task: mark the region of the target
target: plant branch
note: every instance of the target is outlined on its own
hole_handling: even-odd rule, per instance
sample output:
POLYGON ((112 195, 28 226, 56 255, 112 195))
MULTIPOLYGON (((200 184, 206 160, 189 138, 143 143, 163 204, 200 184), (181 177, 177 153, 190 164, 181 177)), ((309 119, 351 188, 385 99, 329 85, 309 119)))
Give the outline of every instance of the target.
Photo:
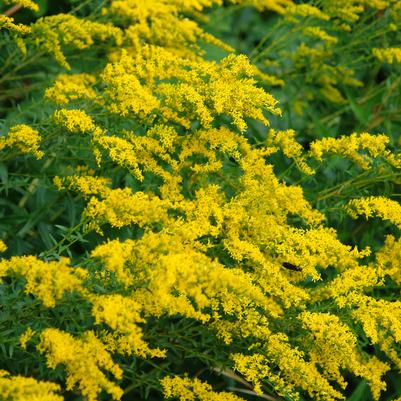
POLYGON ((10 17, 20 10, 23 7, 19 4, 16 4, 4 12, 4 15, 8 17, 10 17))

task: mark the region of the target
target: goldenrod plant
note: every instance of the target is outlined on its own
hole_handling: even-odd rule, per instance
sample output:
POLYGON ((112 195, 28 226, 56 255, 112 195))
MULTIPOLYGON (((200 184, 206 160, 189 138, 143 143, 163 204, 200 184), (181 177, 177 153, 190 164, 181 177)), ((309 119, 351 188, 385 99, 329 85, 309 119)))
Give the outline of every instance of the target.
POLYGON ((274 401, 395 401, 401 399, 401 206, 399 202, 401 179, 399 84, 401 2, 393 0, 312 1, 270 0, 124 0, 6 1, 0 2, 0 205, 0 401, 88 401, 125 400, 234 401, 263 399, 274 401))

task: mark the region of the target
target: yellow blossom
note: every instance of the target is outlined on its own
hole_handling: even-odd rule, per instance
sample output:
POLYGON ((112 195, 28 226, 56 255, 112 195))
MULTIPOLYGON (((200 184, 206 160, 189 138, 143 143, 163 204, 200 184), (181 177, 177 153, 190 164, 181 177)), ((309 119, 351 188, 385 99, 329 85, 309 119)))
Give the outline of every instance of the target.
POLYGON ((374 48, 372 51, 373 55, 381 61, 383 62, 387 62, 389 64, 397 64, 401 63, 401 48, 374 48))
POLYGON ((282 333, 278 333, 271 336, 268 341, 266 348, 266 352, 269 359, 280 368, 283 378, 288 386, 298 387, 302 388, 308 393, 311 398, 323 398, 326 400, 332 400, 343 399, 342 394, 329 384, 329 381, 320 373, 315 364, 311 361, 304 360, 304 353, 296 348, 292 347, 289 343, 288 337, 282 333))
POLYGON ((271 378, 273 374, 264 355, 260 354, 245 355, 241 354, 232 354, 231 357, 235 364, 234 369, 243 375, 245 379, 253 385, 255 393, 259 394, 263 394, 261 381, 267 378, 271 378))
POLYGON ((132 173, 138 180, 142 181, 144 177, 139 167, 139 161, 136 154, 133 144, 126 140, 115 136, 102 136, 95 142, 99 147, 105 150, 110 158, 119 165, 128 167, 132 173))
MULTIPOLYGON (((55 153, 41 171, 46 198, 60 203, 55 211, 35 211, 22 231, 16 227, 18 245, 25 230, 26 248, 41 251, 46 238, 35 238, 47 229, 46 216, 54 227, 56 248, 72 257, 44 261, 34 256, 14 256, 0 261, 0 276, 7 291, 21 288, 38 300, 30 303, 24 314, 23 327, 15 332, 19 334, 20 353, 27 348, 35 359, 38 353, 48 363, 40 369, 40 375, 56 375, 61 384, 65 374, 63 392, 73 392, 88 401, 129 397, 136 385, 143 391, 143 374, 157 366, 156 376, 145 377, 155 392, 160 378, 165 397, 183 401, 241 401, 232 391, 214 391, 208 383, 187 377, 178 360, 172 362, 177 350, 179 357, 199 358, 194 342, 208 350, 204 355, 209 366, 219 368, 223 363, 224 373, 241 382, 241 374, 258 395, 266 392, 285 398, 332 401, 344 399, 349 375, 365 378, 376 401, 387 387, 383 379, 390 367, 401 369, 401 302, 380 296, 387 282, 400 284, 400 240, 388 235, 385 244, 364 264, 371 251, 341 241, 342 231, 336 231, 337 218, 325 222, 326 206, 318 210, 304 193, 303 177, 298 184, 288 184, 277 175, 270 156, 280 150, 303 174, 313 174, 309 158, 322 162, 330 154, 353 160, 365 170, 375 166, 401 168, 401 156, 389 150, 390 136, 357 133, 312 141, 309 153, 297 142, 294 129, 269 130, 264 144, 255 137, 252 119, 261 135, 269 124, 269 114, 280 115, 277 100, 257 82, 261 79, 265 85, 284 85, 280 78, 289 71, 277 60, 273 46, 282 38, 280 29, 258 47, 257 61, 267 43, 268 59, 259 61, 274 72, 265 75, 246 56, 233 53, 231 48, 203 30, 208 15, 201 13, 216 6, 218 14, 226 2, 282 14, 274 17, 297 40, 278 54, 291 67, 291 75, 315 86, 295 95, 292 111, 310 113, 308 101, 325 99, 324 107, 347 102, 342 87, 363 85, 355 76, 364 76, 337 61, 337 41, 347 44, 345 31, 359 27, 366 17, 379 25, 388 19, 396 25, 392 0, 323 0, 318 6, 290 0, 111 0, 89 18, 99 18, 103 23, 70 15, 43 17, 27 28, 0 16, 0 25, 11 31, 10 38, 31 53, 51 53, 64 68, 70 68, 64 50, 85 50, 102 41, 102 48, 91 50, 99 64, 76 61, 74 71, 80 72, 82 65, 92 73, 60 74, 46 91, 45 98, 63 107, 53 113, 52 119, 34 122, 41 127, 50 152, 55 153), (204 56, 208 43, 231 53, 216 62, 204 56), (74 213, 70 229, 59 225, 74 213), (32 323, 25 313, 32 313, 39 318, 32 323), (134 384, 131 369, 137 370, 134 384), (161 363, 150 358, 165 358, 161 363)), ((58 386, 0 373, 0 393, 19 401, 59 401, 58 386)), ((399 203, 381 196, 351 200, 345 207, 352 217, 376 215, 401 227, 399 203)), ((29 126, 18 125, 0 139, 0 146, 41 157, 39 133, 29 126)), ((10 253, 22 251, 5 232, 10 253)), ((25 186, 25 176, 17 180, 11 171, 9 181, 25 186)), ((35 202, 23 205, 21 219, 35 202)), ((23 170, 25 164, 9 164, 23 170)), ((53 254, 53 248, 41 255, 53 254)))
POLYGON ((0 29, 5 28, 13 32, 15 32, 21 34, 26 34, 30 32, 30 27, 22 24, 15 24, 14 22, 14 18, 6 16, 7 15, 0 14, 0 29))
POLYGON ((81 74, 60 74, 56 79, 52 86, 46 89, 45 93, 45 97, 58 104, 66 104, 77 99, 92 99, 96 97, 96 93, 92 87, 96 83, 96 78, 92 75, 83 73, 81 74))
POLYGON ((382 286, 384 273, 381 269, 373 265, 367 266, 356 265, 353 267, 347 268, 319 290, 318 294, 325 299, 329 299, 334 298, 339 307, 345 307, 347 304, 347 295, 351 293, 355 294, 358 293, 362 293, 364 289, 375 286, 382 286))
POLYGON ((359 216, 363 215, 368 219, 373 217, 377 217, 390 222, 400 228, 401 228, 401 206, 398 202, 382 196, 372 196, 363 198, 351 199, 345 207, 345 209, 350 216, 355 219, 359 216))
POLYGON ((387 135, 372 135, 368 133, 354 133, 348 136, 343 136, 336 138, 325 138, 312 142, 310 146, 310 155, 321 161, 326 154, 332 154, 348 158, 358 164, 361 168, 366 169, 370 167, 373 161, 372 158, 382 157, 391 164, 397 166, 399 162, 396 159, 386 147, 390 139, 387 135))
POLYGON ((53 181, 55 185, 58 190, 69 189, 80 193, 85 197, 89 197, 92 195, 99 195, 105 198, 110 191, 110 179, 103 177, 96 177, 88 175, 71 175, 73 176, 60 177, 58 176, 54 177, 53 181))
POLYGON ((327 377, 337 381, 342 388, 345 388, 347 384, 339 371, 345 368, 358 376, 364 377, 371 386, 372 393, 377 401, 380 396, 380 392, 386 389, 386 383, 382 381, 382 376, 390 369, 389 365, 379 361, 374 357, 368 359, 357 350, 357 339, 348 326, 341 322, 337 316, 326 313, 319 313, 303 312, 299 317, 306 328, 310 331, 312 335, 310 339, 312 345, 309 354, 312 361, 320 365, 324 371, 327 377))
POLYGON ((58 14, 53 16, 49 16, 41 18, 31 25, 31 29, 30 34, 33 41, 37 46, 53 55, 57 62, 65 68, 69 70, 71 68, 65 56, 62 51, 62 46, 70 46, 76 49, 86 49, 94 44, 95 40, 106 41, 111 39, 120 45, 122 41, 122 33, 120 29, 110 24, 104 24, 97 22, 93 22, 87 19, 81 19, 69 14, 58 14))
POLYGON ((82 290, 82 281, 86 278, 87 272, 80 268, 73 268, 69 266, 69 260, 66 258, 62 258, 58 261, 49 262, 45 262, 33 256, 25 256, 19 257, 15 256, 7 260, 0 260, 0 278, 8 275, 15 276, 21 276, 26 279, 25 291, 38 297, 46 307, 54 307, 57 301, 62 298, 65 292, 78 291, 82 290))
POLYGON ((376 254, 377 265, 383 269, 383 273, 391 277, 397 284, 401 284, 401 269, 399 263, 401 256, 401 239, 397 239, 391 235, 387 235, 384 245, 376 254))
POLYGON ((5 4, 17 4, 21 6, 29 9, 33 11, 38 11, 39 9, 39 7, 37 3, 31 0, 4 0, 5 4))
POLYGON ((142 192, 133 193, 128 187, 124 189, 117 189, 110 191, 106 198, 102 200, 92 197, 86 207, 85 214, 92 222, 94 226, 101 224, 108 223, 114 227, 122 227, 127 225, 136 224, 142 227, 153 222, 163 221, 167 219, 167 212, 166 207, 168 203, 154 196, 148 195, 142 192))
POLYGON ((54 121, 59 125, 66 128, 69 132, 76 133, 81 133, 90 132, 94 131, 96 127, 91 117, 81 110, 74 110, 60 109, 55 112, 53 116, 54 121))
POLYGON ((2 253, 6 251, 7 249, 7 247, 5 243, 3 242, 5 241, 0 240, 0 253, 2 253))
POLYGON ((257 74, 246 57, 231 55, 226 57, 218 64, 204 61, 196 63, 192 60, 176 56, 165 49, 152 46, 146 46, 135 57, 131 57, 124 51, 118 63, 108 64, 101 77, 107 86, 105 92, 105 101, 111 111, 123 115, 132 112, 142 117, 149 117, 159 109, 166 120, 172 120, 188 127, 191 120, 198 120, 204 127, 209 127, 214 118, 221 114, 229 115, 239 130, 244 131, 246 127, 245 117, 252 118, 267 124, 269 122, 262 112, 266 110, 277 115, 281 112, 276 106, 277 102, 272 96, 256 86, 253 76, 257 74), (180 79, 178 83, 170 82, 174 78, 180 79), (146 85, 141 82, 145 81, 146 85))
POLYGON ((295 4, 288 7, 286 11, 285 17, 287 18, 290 16, 313 17, 322 20, 326 21, 330 19, 330 17, 326 14, 322 12, 319 8, 313 5, 304 3, 306 4, 295 4))
POLYGON ((61 391, 61 387, 58 384, 45 381, 38 381, 33 378, 20 376, 21 375, 11 376, 7 371, 0 371, 0 396, 2 400, 25 401, 63 401, 64 399, 61 395, 57 394, 61 391))
POLYGON ((28 327, 28 328, 20 337, 20 344, 23 349, 26 349, 28 343, 35 333, 31 328, 32 327, 28 327))
POLYGON ((313 169, 307 165, 305 158, 303 154, 303 149, 302 145, 298 143, 295 139, 295 130, 277 131, 270 129, 268 133, 267 141, 267 145, 272 146, 278 146, 288 158, 294 159, 299 169, 306 174, 310 175, 314 173, 313 169))
POLYGON ((95 258, 99 258, 103 261, 105 270, 113 273, 118 281, 119 280, 126 288, 133 284, 134 279, 129 268, 129 260, 133 251, 133 247, 135 246, 134 242, 128 240, 124 242, 116 241, 109 241, 98 246, 92 251, 91 256, 95 258))
POLYGON ((173 377, 165 376, 161 381, 165 398, 168 399, 173 398, 178 399, 181 401, 192 401, 196 400, 203 401, 207 401, 211 400, 218 401, 239 401, 244 400, 232 393, 226 392, 214 392, 211 385, 196 378, 195 379, 183 378, 177 376, 173 377))
POLYGON ((312 27, 308 26, 310 27, 306 27, 303 29, 303 33, 307 36, 313 37, 328 43, 333 44, 337 43, 338 39, 334 36, 330 35, 325 31, 318 27, 312 27))
POLYGON ((140 316, 141 305, 133 299, 117 295, 102 296, 92 297, 93 304, 92 313, 97 324, 104 323, 108 325, 113 331, 113 335, 107 337, 107 344, 121 353, 131 355, 135 355, 145 357, 148 355, 155 357, 164 357, 166 352, 158 349, 150 349, 148 345, 143 339, 143 331, 137 324, 146 321, 140 316))
POLYGON ((114 362, 102 343, 95 335, 93 331, 87 331, 79 338, 75 338, 70 334, 54 328, 47 328, 40 335, 40 342, 37 347, 40 352, 45 354, 48 367, 54 369, 60 364, 64 366, 67 374, 66 386, 67 390, 71 390, 77 385, 83 396, 89 401, 97 401, 99 393, 103 390, 107 392, 114 400, 118 400, 122 397, 123 392, 116 384, 108 379, 102 370, 109 372, 117 379, 122 379, 122 369, 114 362))
POLYGON ((3 146, 13 147, 17 148, 20 152, 25 153, 32 153, 37 159, 41 159, 45 154, 38 148, 42 139, 38 131, 34 129, 27 125, 21 124, 20 125, 16 125, 10 128, 8 135, 4 138, 2 143, 0 143, 0 148, 3 146))
POLYGON ((203 41, 220 47, 228 51, 232 51, 232 48, 206 32, 202 29, 196 21, 186 18, 186 14, 200 11, 204 8, 220 2, 219 0, 182 2, 168 2, 161 0, 141 1, 126 0, 112 1, 110 8, 104 8, 105 14, 115 15, 122 19, 130 24, 126 32, 127 37, 136 51, 144 42, 149 43, 167 48, 177 54, 183 55, 193 58, 203 53, 198 42, 203 41), (174 25, 174 29, 170 28, 174 25))

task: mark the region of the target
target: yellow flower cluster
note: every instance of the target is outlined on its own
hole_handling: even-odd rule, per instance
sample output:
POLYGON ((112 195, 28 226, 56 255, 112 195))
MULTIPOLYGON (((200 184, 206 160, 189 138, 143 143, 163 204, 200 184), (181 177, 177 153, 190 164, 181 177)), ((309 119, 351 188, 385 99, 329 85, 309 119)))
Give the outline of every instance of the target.
POLYGON ((20 343, 21 347, 25 350, 27 347, 28 342, 31 340, 35 333, 31 328, 32 327, 28 327, 28 328, 20 337, 20 343))
POLYGON ((33 11, 38 11, 39 9, 39 7, 37 3, 31 0, 4 0, 3 3, 8 4, 17 4, 21 6, 29 9, 33 11))
POLYGON ((303 29, 303 33, 307 36, 321 40, 330 44, 334 44, 337 43, 338 39, 334 36, 330 35, 325 31, 322 29, 318 27, 307 27, 303 29))
POLYGON ((336 400, 342 398, 342 396, 319 371, 314 361, 306 361, 304 358, 304 353, 298 349, 291 346, 286 335, 282 333, 278 333, 270 336, 264 350, 265 354, 258 354, 249 356, 238 354, 232 356, 235 362, 235 369, 244 375, 247 380, 253 382, 256 392, 262 393, 261 386, 261 380, 269 380, 277 393, 284 396, 286 395, 299 400, 299 394, 296 388, 304 388, 312 399, 336 400), (276 374, 273 370, 276 365, 280 370, 280 374, 276 374))
POLYGON ((40 19, 32 25, 26 41, 31 41, 41 50, 53 55, 56 60, 67 70, 71 68, 62 50, 62 46, 71 47, 77 49, 86 49, 94 44, 95 40, 104 41, 112 40, 119 46, 122 42, 122 33, 120 29, 110 24, 104 24, 97 22, 93 22, 87 19, 80 19, 72 15, 66 14, 60 14, 46 17, 40 19))
POLYGON ((0 240, 0 253, 5 252, 7 249, 7 247, 5 243, 3 242, 5 241, 0 240))
POLYGON ((281 149, 285 156, 289 158, 294 160, 300 170, 306 174, 310 175, 314 173, 313 169, 308 166, 305 160, 303 149, 302 145, 296 141, 295 136, 296 134, 294 130, 278 131, 271 129, 268 134, 267 145, 271 146, 274 145, 281 149))
POLYGON ((57 393, 62 389, 57 384, 43 381, 38 381, 33 378, 20 376, 12 376, 7 372, 3 370, 0 370, 0 395, 2 399, 16 401, 62 401, 65 399, 57 393))
POLYGON ((382 299, 378 300, 365 295, 360 295, 354 296, 350 295, 348 301, 348 305, 355 304, 355 309, 352 313, 353 317, 363 328, 366 335, 370 340, 372 344, 377 344, 382 351, 395 366, 399 369, 401 368, 401 359, 397 351, 398 345, 401 341, 401 327, 400 323, 401 313, 401 301, 389 301, 382 299))
POLYGON ((102 197, 106 197, 110 191, 110 179, 103 177, 97 177, 90 175, 78 174, 74 175, 62 177, 56 176, 53 180, 55 187, 60 191, 64 189, 69 189, 78 192, 84 196, 84 197, 88 197, 94 195, 98 195, 102 197))
POLYGON ((401 160, 399 156, 392 153, 387 148, 390 138, 384 134, 378 135, 374 135, 367 133, 354 133, 348 136, 342 136, 335 138, 325 138, 312 142, 310 146, 310 155, 318 160, 322 160, 326 154, 330 154, 348 158, 364 169, 368 169, 372 164, 372 158, 376 158, 380 157, 396 167, 401 167, 401 160))
POLYGON ((389 365, 378 360, 374 357, 367 361, 363 361, 357 349, 357 339, 346 324, 342 323, 337 316, 326 313, 319 313, 303 312, 299 317, 302 322, 304 327, 310 332, 310 342, 312 345, 309 353, 310 359, 321 367, 329 378, 338 382, 341 387, 345 388, 347 384, 344 380, 340 372, 341 369, 346 369, 353 372, 355 375, 364 377, 371 385, 373 392, 373 396, 375 400, 379 399, 380 392, 386 390, 386 383, 382 381, 382 376, 390 369, 389 365))
POLYGON ((93 99, 96 95, 96 93, 92 87, 96 82, 96 78, 89 74, 81 73, 83 74, 60 74, 57 78, 52 87, 46 89, 45 97, 58 104, 66 104, 76 99, 86 99, 84 98, 93 99))
POLYGON ((91 254, 92 257, 101 259, 103 263, 103 267, 106 272, 111 273, 122 284, 127 288, 134 283, 134 279, 129 267, 130 266, 129 259, 133 249, 134 243, 130 241, 121 242, 116 240, 114 241, 109 241, 100 245, 93 250, 91 254))
MULTIPOLYGON (((203 30, 194 18, 189 20, 188 15, 198 17, 202 11, 214 5, 222 5, 222 0, 194 0, 181 2, 177 1, 155 0, 146 1, 142 0, 112 0, 110 7, 103 8, 103 15, 111 17, 117 17, 123 20, 127 25, 125 32, 128 47, 135 52, 145 43, 165 48, 178 56, 201 60, 199 57, 204 53, 199 43, 205 42, 219 47, 229 52, 233 50, 230 46, 203 30)), ((260 10, 271 10, 283 14, 289 6, 293 5, 292 0, 229 0, 233 4, 250 5, 260 10)), ((203 19, 207 18, 202 14, 203 19)))
POLYGON ((281 11, 275 26, 262 37, 257 48, 252 52, 262 71, 266 73, 268 83, 270 76, 281 78, 287 90, 292 91, 288 102, 298 115, 309 115, 308 110, 321 102, 334 105, 344 104, 348 100, 351 93, 357 93, 351 87, 363 87, 363 82, 357 78, 364 74, 360 72, 371 62, 381 61, 393 64, 400 62, 400 50, 393 32, 399 29, 401 18, 399 2, 392 0, 331 0, 317 1, 289 1, 281 11), (353 37, 359 35, 358 31, 362 31, 369 49, 367 58, 358 43, 355 47, 353 37), (286 32, 283 39, 281 28, 286 25, 286 32), (388 37, 389 39, 381 42, 378 37, 388 37), (375 24, 366 24, 370 18, 375 24), (385 43, 388 47, 382 48, 385 43))
POLYGON ((166 399, 174 398, 183 401, 193 401, 197 400, 202 401, 207 401, 211 400, 218 401, 241 401, 243 399, 229 392, 214 392, 212 388, 208 383, 200 381, 199 379, 193 379, 177 377, 165 377, 160 381, 163 387, 164 395, 166 399))
POLYGON ((104 15, 118 16, 130 24, 125 30, 125 34, 130 47, 135 51, 141 48, 143 43, 148 43, 166 48, 179 55, 193 58, 202 53, 201 49, 198 42, 202 41, 216 45, 228 51, 232 51, 232 48, 206 32, 193 20, 186 18, 184 14, 202 11, 206 7, 210 7, 215 3, 220 4, 220 0, 180 2, 171 2, 163 0, 140 1, 134 0, 113 0, 109 8, 104 9, 104 15))
POLYGON ((280 112, 276 107, 277 100, 260 88, 256 87, 254 78, 255 70, 246 57, 231 55, 221 60, 219 64, 207 61, 195 61, 177 56, 163 48, 152 46, 145 46, 133 57, 124 52, 118 62, 107 65, 101 77, 106 87, 104 100, 110 111, 124 116, 133 113, 142 118, 150 118, 160 110, 165 120, 174 121, 188 129, 192 121, 199 121, 202 126, 211 127, 212 122, 220 115, 229 115, 240 131, 244 131, 246 127, 245 117, 252 118, 268 124, 268 120, 263 114, 264 109, 276 114, 280 112))
POLYGON ((378 58, 380 61, 389 63, 390 64, 397 64, 401 63, 401 48, 374 48, 372 51, 374 56, 378 58))
POLYGON ((26 34, 30 32, 30 28, 29 27, 22 24, 15 24, 14 22, 14 18, 6 16, 7 15, 0 14, 0 30, 4 28, 12 32, 20 34, 26 34))
POLYGON ((304 3, 306 4, 295 4, 288 7, 286 11, 285 18, 291 21, 294 21, 293 16, 299 16, 304 18, 307 17, 312 17, 321 20, 326 21, 330 19, 329 15, 325 14, 322 10, 315 6, 310 4, 304 3))
POLYGON ((401 270, 399 267, 399 262, 401 255, 401 240, 396 238, 389 234, 386 238, 384 245, 376 254, 377 264, 383 269, 384 273, 393 279, 397 284, 401 284, 401 270))
POLYGON ((8 260, 4 259, 0 261, 0 278, 7 276, 21 276, 26 280, 25 291, 38 297, 46 307, 54 307, 57 300, 61 299, 65 292, 78 291, 82 290, 82 283, 87 275, 87 271, 80 268, 73 268, 69 266, 69 260, 66 258, 62 258, 58 261, 50 262, 45 262, 33 256, 23 256, 21 257, 13 257, 8 260))
MULTIPOLYGON (((246 56, 231 54, 214 63, 202 57, 202 41, 228 48, 202 30, 192 17, 207 7, 223 4, 218 0, 112 0, 102 12, 103 21, 113 21, 117 24, 95 22, 67 15, 49 16, 31 25, 31 40, 69 69, 63 48, 87 49, 97 41, 116 43, 115 49, 107 48, 107 59, 94 73, 60 74, 44 96, 60 108, 51 113, 42 135, 27 125, 14 126, 0 144, 40 158, 44 155, 38 146, 54 151, 62 166, 51 176, 56 190, 74 192, 73 205, 82 210, 80 226, 95 239, 83 252, 67 245, 72 258, 43 259, 33 256, 15 256, 0 261, 0 278, 21 279, 25 292, 40 300, 42 308, 67 309, 71 292, 79 312, 77 330, 55 318, 42 327, 18 332, 21 349, 37 347, 50 368, 66 372, 65 389, 79 393, 86 401, 96 401, 106 394, 117 401, 123 396, 124 370, 133 360, 153 364, 150 358, 169 358, 174 347, 187 353, 181 339, 167 332, 161 322, 186 322, 213 341, 229 366, 244 377, 261 396, 266 388, 295 400, 307 397, 324 401, 343 400, 347 373, 365 378, 376 401, 387 387, 383 379, 392 363, 401 369, 401 359, 396 347, 401 341, 401 302, 372 298, 368 292, 383 285, 385 279, 401 282, 399 265, 400 240, 390 236, 368 265, 362 261, 371 251, 342 243, 335 229, 327 226, 324 214, 307 201, 301 186, 288 185, 277 177, 269 157, 279 150, 296 164, 301 172, 310 175, 315 173, 308 163, 322 160, 329 154, 350 159, 366 170, 379 158, 396 168, 401 167, 399 156, 389 151, 389 136, 364 133, 312 141, 308 152, 296 141, 295 130, 269 130, 264 144, 251 145, 246 132, 251 118, 266 129, 269 123, 268 113, 280 115, 276 99, 257 84, 256 78, 261 75, 246 56), (369 342, 384 352, 380 360, 359 346, 355 325, 361 325, 369 342), (63 146, 53 146, 55 136, 63 146)), ((321 7, 284 0, 230 1, 283 13, 290 22, 306 17, 319 22, 336 21, 336 28, 345 29, 358 20, 367 6, 377 10, 387 8, 388 1, 351 0, 323 1, 321 7)), ((230 392, 215 392, 208 383, 186 377, 184 372, 165 372, 161 363, 157 372, 165 397, 186 401, 241 401, 230 392)), ((378 216, 401 227, 401 206, 395 201, 380 196, 350 200, 345 209, 353 218, 378 216)), ((325 42, 314 48, 302 44, 294 53, 294 60, 301 65, 311 60, 317 65, 329 54, 337 38, 318 26, 305 27, 303 34, 325 42)), ((0 398, 20 384, 23 400, 40 393, 43 400, 59 401, 58 386, 5 375, 0 377, 0 398)), ((358 85, 351 72, 338 67, 326 68, 318 80, 322 92, 333 101, 344 101, 336 86, 341 76, 347 85, 358 85)))
POLYGON ((130 355, 134 354, 143 357, 149 356, 154 357, 165 357, 165 352, 158 349, 150 349, 147 344, 142 338, 143 334, 141 328, 135 323, 141 323, 146 321, 140 316, 141 309, 141 305, 134 300, 130 298, 115 294, 116 295, 94 297, 92 301, 93 303, 92 314, 95 319, 96 324, 105 323, 113 330, 113 334, 105 337, 105 341, 110 348, 118 350, 121 353, 130 355))
POLYGON ((21 124, 11 127, 6 137, 0 137, 0 150, 6 147, 14 148, 18 149, 22 153, 32 153, 37 159, 41 159, 45 154, 38 148, 42 139, 38 131, 34 129, 27 125, 21 124))
POLYGON ((75 385, 78 385, 81 392, 88 401, 96 401, 100 392, 104 390, 114 399, 119 400, 122 395, 122 391, 115 383, 108 379, 103 370, 109 372, 117 379, 121 379, 123 373, 121 369, 113 360, 103 344, 92 331, 85 332, 80 338, 75 338, 71 335, 67 333, 53 328, 43 330, 40 336, 40 343, 37 348, 41 353, 45 353, 48 367, 53 368, 61 364, 65 367, 67 373, 66 388, 69 390, 73 389, 75 385))
MULTIPOLYGON (((262 381, 267 378, 268 378, 270 382, 274 384, 276 392, 280 385, 285 388, 285 384, 280 380, 278 376, 274 374, 269 366, 268 358, 261 354, 255 353, 251 355, 235 354, 230 355, 233 361, 235 370, 241 374, 245 378, 247 382, 251 383, 256 394, 263 394, 262 385, 262 381)), ((288 389, 286 389, 288 395, 294 396, 295 395, 288 389)))
POLYGON ((334 299, 339 307, 345 307, 348 301, 347 295, 351 294, 358 294, 363 293, 364 290, 375 286, 380 286, 382 283, 383 275, 382 271, 374 266, 359 266, 359 265, 347 269, 342 272, 320 289, 317 298, 328 299, 334 299))
POLYGON ((337 18, 343 22, 339 27, 346 30, 350 30, 353 22, 354 23, 358 21, 367 9, 372 9, 380 11, 391 7, 397 1, 391 0, 338 0, 334 1, 323 1, 323 11, 333 19, 337 18))
POLYGON ((97 228, 101 224, 108 223, 114 227, 122 227, 128 225, 137 224, 142 227, 155 222, 162 222, 168 218, 166 207, 168 202, 161 200, 155 196, 151 196, 141 192, 137 192, 133 194, 129 188, 119 189, 111 190, 103 200, 92 197, 88 203, 84 213, 92 222, 92 227, 97 228))
POLYGON ((95 130, 95 125, 91 117, 87 115, 84 111, 78 110, 74 110, 60 109, 55 112, 53 116, 55 123, 61 126, 66 128, 69 132, 74 133, 80 133, 91 132, 95 130))
POLYGON ((362 215, 366 217, 367 219, 373 217, 378 217, 384 220, 387 220, 394 224, 399 228, 401 228, 401 205, 396 201, 380 196, 373 197, 368 197, 353 199, 345 206, 345 209, 351 217, 356 218, 362 215))

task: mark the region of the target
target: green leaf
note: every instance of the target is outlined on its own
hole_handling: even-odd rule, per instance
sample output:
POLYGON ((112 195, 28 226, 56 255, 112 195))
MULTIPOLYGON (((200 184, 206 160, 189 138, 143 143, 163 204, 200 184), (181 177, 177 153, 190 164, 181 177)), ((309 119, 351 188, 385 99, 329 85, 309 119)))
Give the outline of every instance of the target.
POLYGON ((363 380, 359 382, 359 383, 352 394, 347 400, 348 401, 366 401, 371 399, 370 392, 370 390, 365 380, 363 380))
POLYGON ((357 103, 351 94, 349 90, 345 89, 344 91, 349 102, 349 105, 352 111, 359 122, 364 126, 368 124, 370 117, 371 113, 370 112, 370 108, 366 108, 366 109, 357 103))
POLYGON ((8 177, 8 171, 7 167, 4 163, 0 163, 0 179, 7 191, 8 177))

